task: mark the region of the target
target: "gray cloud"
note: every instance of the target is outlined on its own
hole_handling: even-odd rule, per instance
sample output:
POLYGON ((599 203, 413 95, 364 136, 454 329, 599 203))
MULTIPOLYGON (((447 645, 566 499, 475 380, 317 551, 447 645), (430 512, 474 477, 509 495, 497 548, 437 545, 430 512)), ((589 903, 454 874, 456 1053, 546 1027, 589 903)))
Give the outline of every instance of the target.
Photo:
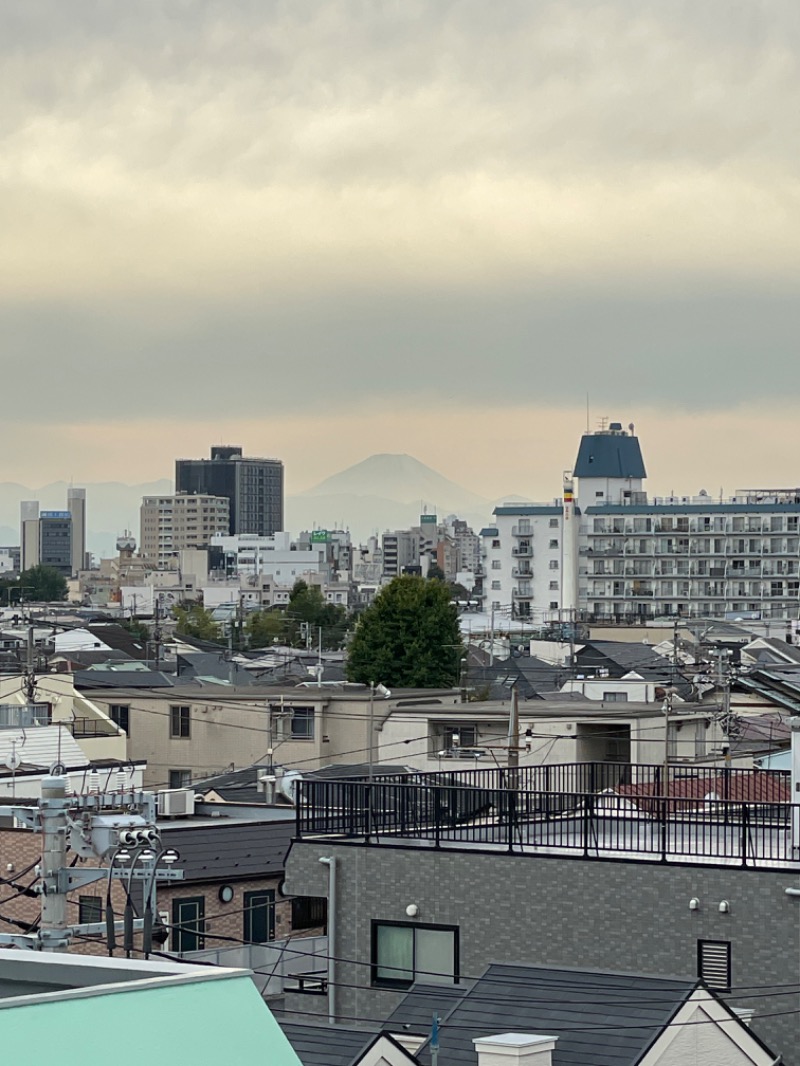
POLYGON ((30 386, 31 367, 46 371, 34 418, 169 415, 176 405, 211 417, 222 402, 255 415, 268 402, 288 411, 350 400, 355 405, 404 397, 417 408, 460 398, 502 403, 565 401, 590 391, 599 399, 705 408, 796 393, 798 315, 794 281, 800 262, 798 157, 800 16, 795 2, 733 7, 728 0, 577 2, 283 2, 88 3, 39 0, 0 11, 0 48, 8 89, 0 122, 0 222, 7 237, 3 284, 4 384, 18 394, 30 386))

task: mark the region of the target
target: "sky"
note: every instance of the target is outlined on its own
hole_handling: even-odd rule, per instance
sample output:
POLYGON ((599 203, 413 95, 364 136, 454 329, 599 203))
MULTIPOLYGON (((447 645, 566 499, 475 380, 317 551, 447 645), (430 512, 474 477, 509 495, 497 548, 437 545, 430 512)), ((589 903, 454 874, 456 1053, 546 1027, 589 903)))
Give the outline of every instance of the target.
POLYGON ((800 337, 800 9, 795 0, 605 0, 497 0, 137 0, 29 0, 0 7, 3 106, 0 115, 0 370, 7 446, 0 457, 0 479, 37 486, 57 479, 143 481, 172 476, 174 456, 204 456, 213 442, 242 443, 246 453, 284 458, 289 491, 298 491, 375 452, 407 452, 490 499, 513 492, 545 499, 557 493, 587 422, 595 429, 601 416, 637 425, 654 492, 800 484, 798 341, 800 337))

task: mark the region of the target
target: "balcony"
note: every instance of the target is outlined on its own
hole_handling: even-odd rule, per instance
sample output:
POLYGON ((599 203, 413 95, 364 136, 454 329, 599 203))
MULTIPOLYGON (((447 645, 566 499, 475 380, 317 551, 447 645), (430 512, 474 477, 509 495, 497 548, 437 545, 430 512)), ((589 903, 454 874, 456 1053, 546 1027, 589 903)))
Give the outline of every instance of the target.
POLYGON ((505 769, 469 769, 381 778, 380 782, 309 780, 299 783, 296 811, 296 837, 303 840, 331 838, 373 846, 450 848, 531 856, 551 855, 584 860, 609 859, 666 864, 689 864, 800 871, 800 805, 788 802, 791 795, 788 772, 719 769, 678 764, 670 768, 665 782, 662 767, 611 763, 582 763, 505 769))
POLYGON ((523 586, 512 589, 512 598, 515 600, 529 600, 533 598, 533 591, 532 586, 523 586))
POLYGON ((533 549, 531 544, 520 544, 519 546, 512 548, 512 556, 518 558, 526 557, 531 558, 533 555, 533 549))
POLYGON ((512 577, 516 579, 521 578, 533 578, 533 572, 531 566, 516 566, 512 568, 512 577))
POLYGON ((512 536, 517 537, 530 537, 533 535, 533 531, 529 524, 525 525, 520 524, 512 526, 512 536))

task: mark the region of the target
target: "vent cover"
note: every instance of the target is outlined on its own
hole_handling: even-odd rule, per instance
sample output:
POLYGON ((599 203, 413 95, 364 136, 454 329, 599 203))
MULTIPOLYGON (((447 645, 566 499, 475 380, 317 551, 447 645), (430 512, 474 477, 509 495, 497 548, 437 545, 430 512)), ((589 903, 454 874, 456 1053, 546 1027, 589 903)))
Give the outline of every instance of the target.
POLYGON ((698 976, 708 987, 721 991, 729 991, 731 986, 731 942, 699 940, 698 945, 698 976))

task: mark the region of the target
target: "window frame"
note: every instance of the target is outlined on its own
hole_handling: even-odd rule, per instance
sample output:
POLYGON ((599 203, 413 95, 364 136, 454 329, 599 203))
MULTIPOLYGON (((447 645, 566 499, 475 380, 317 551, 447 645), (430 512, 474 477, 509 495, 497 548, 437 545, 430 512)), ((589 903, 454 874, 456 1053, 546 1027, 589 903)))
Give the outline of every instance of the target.
POLYGON ((318 897, 310 896, 308 897, 294 897, 291 901, 291 921, 292 931, 319 928, 327 930, 328 916, 328 898, 323 896, 318 897))
POLYGON ((109 704, 109 716, 117 727, 125 732, 126 736, 130 737, 130 704, 109 704))
POLYGON ((191 705, 170 705, 170 739, 191 739, 191 705))
MULTIPOLYGON (((417 944, 417 932, 428 930, 436 932, 449 932, 453 934, 453 985, 460 985, 460 927, 455 925, 376 919, 371 920, 371 948, 370 967, 371 985, 376 988, 397 989, 401 990, 410 988, 416 980, 426 980, 430 975, 426 973, 418 975, 416 967, 417 944), (381 967, 378 957, 378 941, 380 927, 406 928, 411 930, 414 935, 412 941, 412 975, 410 980, 378 977, 378 971, 381 967)), ((442 982, 442 987, 448 987, 450 982, 442 982)))
POLYGON ((78 922, 81 925, 104 921, 104 911, 102 897, 94 895, 80 895, 78 899, 78 905, 79 909, 78 922), (92 911, 92 915, 87 916, 87 911, 90 907, 92 911))
POLYGON ((313 741, 315 737, 316 708, 312 706, 304 706, 300 707, 293 707, 291 717, 289 724, 289 736, 287 739, 304 741, 309 740, 313 741), (305 722, 308 728, 304 732, 295 731, 295 722, 305 722))

